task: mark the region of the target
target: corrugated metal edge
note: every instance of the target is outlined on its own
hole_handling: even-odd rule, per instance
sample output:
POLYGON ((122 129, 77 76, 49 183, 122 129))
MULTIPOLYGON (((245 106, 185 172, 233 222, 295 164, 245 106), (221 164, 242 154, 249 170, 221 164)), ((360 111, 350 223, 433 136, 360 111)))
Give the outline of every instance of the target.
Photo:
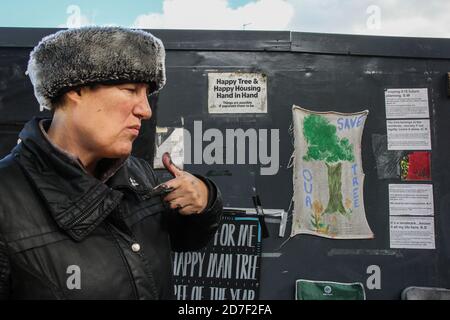
MULTIPOLYGON (((145 29, 162 40, 167 50, 211 51, 290 51, 291 45, 291 33, 287 31, 239 31, 207 30, 175 30, 145 29)), ((32 48, 45 36, 61 30, 60 28, 10 28, 0 27, 0 47, 27 47, 32 48)))
POLYGON ((380 56, 406 58, 450 59, 450 39, 438 38, 391 37, 381 36, 350 35, 340 34, 298 33, 300 32, 292 32, 292 44, 291 51, 294 52, 331 54, 348 55, 375 56, 380 56))
POLYGON ((28 47, 32 48, 45 36, 63 29, 57 28, 16 28, 0 27, 0 47, 28 47))
MULTIPOLYGON (((403 58, 450 59, 450 39, 436 38, 420 38, 375 36, 295 32, 283 31, 235 31, 213 30, 169 30, 153 29, 148 31, 162 39, 167 50, 212 51, 268 51, 291 52, 319 54, 396 57, 403 58)), ((0 47, 25 47, 32 48, 46 35, 53 33, 62 29, 52 28, 0 28, 0 47)))
POLYGON ((213 30, 147 30, 161 38, 168 50, 225 51, 291 51, 291 33, 287 31, 235 31, 213 30))

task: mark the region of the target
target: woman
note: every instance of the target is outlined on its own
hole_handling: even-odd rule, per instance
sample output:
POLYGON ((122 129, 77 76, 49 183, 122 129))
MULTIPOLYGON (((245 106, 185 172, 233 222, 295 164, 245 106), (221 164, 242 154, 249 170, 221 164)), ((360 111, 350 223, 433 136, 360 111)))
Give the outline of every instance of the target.
POLYGON ((221 193, 212 182, 204 177, 192 175, 177 168, 167 154, 162 161, 174 177, 162 186, 163 194, 154 191, 158 182, 152 169, 145 161, 131 156, 132 144, 138 135, 142 121, 153 116, 147 96, 160 90, 165 84, 164 49, 160 40, 146 32, 115 27, 89 27, 60 31, 43 39, 31 53, 27 71, 33 84, 36 97, 39 103, 53 112, 52 119, 34 119, 27 123, 20 135, 21 141, 0 164, 0 298, 9 299, 173 299, 171 250, 194 250, 206 245, 217 229, 222 211, 221 193))

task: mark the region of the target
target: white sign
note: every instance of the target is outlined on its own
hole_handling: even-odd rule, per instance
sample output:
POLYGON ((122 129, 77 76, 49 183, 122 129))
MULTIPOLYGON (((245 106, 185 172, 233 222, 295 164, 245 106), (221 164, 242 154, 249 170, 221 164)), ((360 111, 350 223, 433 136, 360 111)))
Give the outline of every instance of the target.
POLYGON ((184 163, 184 128, 166 128, 156 127, 156 150, 154 160, 154 169, 160 169, 164 168, 162 157, 165 152, 169 152, 173 163, 181 169, 183 169, 184 163))
POLYGON ((387 120, 388 150, 431 150, 430 120, 387 120))
POLYGON ((267 79, 265 75, 256 73, 208 73, 208 109, 209 113, 214 114, 243 113, 267 113, 267 79))
POLYGON ((410 217, 390 216, 390 248, 420 249, 435 249, 435 240, 434 217, 410 217))
POLYGON ((430 184, 389 184, 389 205, 390 215, 434 215, 433 194, 433 186, 430 184))
POLYGON ((385 90, 386 118, 390 119, 395 118, 429 118, 428 89, 426 88, 418 88, 416 89, 389 89, 385 90))

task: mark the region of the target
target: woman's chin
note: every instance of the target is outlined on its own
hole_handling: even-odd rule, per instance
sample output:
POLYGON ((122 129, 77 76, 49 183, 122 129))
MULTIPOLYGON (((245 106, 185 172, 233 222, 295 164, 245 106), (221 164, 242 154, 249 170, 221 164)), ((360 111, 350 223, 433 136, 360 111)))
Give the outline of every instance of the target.
POLYGON ((118 148, 109 153, 108 158, 122 158, 127 157, 131 154, 132 150, 132 145, 128 146, 126 146, 119 148, 118 148))

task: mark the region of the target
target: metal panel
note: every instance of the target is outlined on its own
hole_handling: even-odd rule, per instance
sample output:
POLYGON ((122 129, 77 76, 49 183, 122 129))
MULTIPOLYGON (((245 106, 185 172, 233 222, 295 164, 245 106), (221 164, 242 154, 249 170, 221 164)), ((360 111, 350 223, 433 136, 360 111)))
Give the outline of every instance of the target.
POLYGON ((292 51, 297 52, 302 52, 332 54, 358 55, 377 56, 386 56, 408 58, 406 57, 417 58, 449 59, 450 51, 450 43, 448 39, 430 38, 415 38, 375 36, 361 36, 337 34, 328 34, 304 33, 294 32, 292 35, 292 51))
MULTIPOLYGON (((164 41, 165 48, 169 50, 219 50, 258 51, 290 51, 290 32, 284 31, 275 32, 257 31, 247 31, 243 32, 235 31, 216 31, 194 30, 164 30, 152 29, 151 32, 164 41)), ((45 36, 63 29, 49 28, 12 28, 0 27, 0 47, 33 47, 45 36)))

